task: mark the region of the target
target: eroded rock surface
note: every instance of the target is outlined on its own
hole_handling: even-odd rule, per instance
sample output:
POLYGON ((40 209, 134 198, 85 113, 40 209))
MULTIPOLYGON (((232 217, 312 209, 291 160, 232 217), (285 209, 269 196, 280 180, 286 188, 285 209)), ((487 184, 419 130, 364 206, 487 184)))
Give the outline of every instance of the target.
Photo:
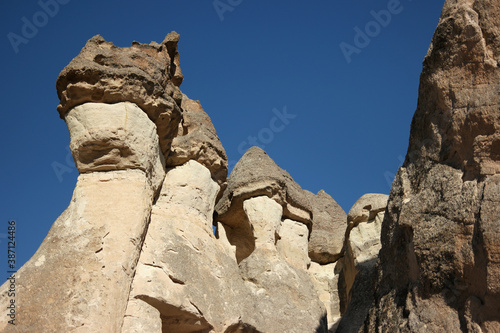
POLYGON ((331 196, 322 190, 315 195, 308 191, 304 191, 312 207, 313 215, 313 220, 312 229, 309 242, 309 256, 312 261, 322 264, 327 264, 336 262, 342 256, 342 252, 347 215, 331 196))
POLYGON ((228 163, 225 151, 218 137, 215 129, 209 117, 203 109, 199 101, 194 101, 183 95, 181 104, 182 116, 182 120, 179 126, 179 133, 173 140, 166 162, 168 166, 174 166, 181 165, 190 160, 196 160, 210 170, 213 177, 218 183, 222 187, 220 192, 221 196, 225 188, 228 169, 228 163))
POLYGON ((419 332, 496 332, 500 331, 500 163, 500 67, 500 0, 447 0, 443 12, 424 63, 420 86, 418 106, 413 119, 407 156, 394 181, 382 230, 383 235, 375 305, 371 310, 364 327, 364 331, 419 332))
MULTIPOLYGON (((81 52, 60 74, 56 85, 61 102, 58 109, 70 132, 72 153, 80 174, 70 206, 55 223, 37 253, 16 275, 16 285, 19 289, 18 326, 8 325, 4 316, 0 321, 0 328, 7 332, 186 332, 325 332, 327 326, 325 309, 317 294, 309 273, 308 242, 312 220, 310 205, 301 188, 262 151, 252 150, 240 164, 226 192, 227 157, 209 117, 198 102, 188 98, 178 88, 182 80, 177 49, 178 35, 171 32, 161 44, 153 42, 148 45, 137 43, 128 48, 120 48, 98 36, 90 39, 81 52), (226 216, 240 216, 244 219, 231 225, 242 226, 243 233, 225 232, 228 225, 213 220, 216 201, 222 196, 226 216), (251 251, 242 258, 239 236, 244 242, 250 239, 251 251), (270 170, 268 174, 252 174, 248 166, 256 170, 270 170), (219 225, 215 236, 213 224, 219 225)), ((0 288, 0 303, 8 304, 7 285, 0 288)))
POLYGON ((244 211, 251 226, 255 233, 255 248, 239 265, 242 276, 251 293, 253 300, 252 315, 247 320, 261 332, 326 332, 327 327, 326 316, 326 311, 317 294, 310 277, 306 271, 308 258, 307 251, 307 245, 304 241, 304 233, 308 234, 308 229, 304 224, 287 219, 282 221, 283 207, 272 199, 266 196, 257 196, 244 201, 244 211), (278 228, 283 228, 283 239, 279 240, 277 246, 278 228), (274 313, 272 317, 268 316, 269 313, 274 313), (284 242, 280 247, 279 241, 284 242))
POLYGON ((342 316, 338 326, 338 332, 357 332, 364 320, 374 300, 373 292, 376 281, 376 264, 381 246, 381 229, 387 203, 388 195, 382 194, 368 193, 359 198, 350 210, 347 216, 348 224, 344 248, 344 256, 340 261, 340 270, 339 297, 342 301, 340 308, 342 316))
MULTIPOLYGON (((70 205, 55 222, 37 252, 16 274, 17 302, 17 326, 7 325, 4 316, 0 319, 0 327, 5 332, 62 332, 76 330, 83 332, 119 332, 123 322, 123 312, 127 306, 128 294, 151 212, 154 196, 159 186, 158 179, 163 178, 164 172, 155 126, 134 103, 122 103, 111 105, 99 103, 87 103, 69 111, 67 117, 72 141, 71 148, 80 172, 70 205)), ((6 304, 8 298, 5 283, 0 289, 0 304, 6 304)))
MULTIPOLYGON (((303 189, 260 148, 249 148, 227 178, 227 157, 208 115, 197 101, 191 100, 178 89, 183 79, 177 48, 179 35, 171 32, 161 44, 153 42, 147 45, 134 42, 130 48, 120 48, 98 36, 91 38, 76 58, 61 73, 57 81, 60 116, 66 121, 71 137, 71 151, 80 174, 69 206, 57 219, 37 252, 16 274, 17 326, 7 324, 8 316, 0 317, 1 332, 99 332, 256 333, 380 332, 500 332, 500 109, 500 32, 500 0, 447 0, 430 48, 424 62, 418 106, 412 124, 408 154, 395 179, 388 202, 386 195, 368 194, 360 198, 347 215, 324 190, 315 195, 303 189)), ((0 287, 0 306, 7 308, 9 282, 0 287)))
POLYGON ((235 256, 240 268, 241 275, 249 289, 254 302, 251 312, 255 314, 246 321, 261 332, 327 332, 326 311, 318 296, 314 285, 307 271, 310 261, 308 254, 308 242, 311 220, 311 210, 310 205, 303 191, 284 170, 278 167, 264 151, 256 147, 252 147, 247 151, 236 165, 228 180, 228 186, 217 206, 218 217, 227 239, 235 248, 235 256), (265 313, 275 312, 272 321, 265 313))
POLYGON ((335 332, 341 317, 341 299, 339 293, 339 283, 340 271, 342 266, 340 260, 339 262, 325 265, 321 265, 313 261, 308 271, 311 276, 312 281, 320 299, 324 305, 327 312, 328 332, 335 332))
POLYGON ((228 186, 217 205, 218 220, 225 225, 227 235, 231 243, 236 246, 238 262, 249 256, 255 248, 255 237, 244 211, 243 202, 251 197, 266 196, 272 199, 282 206, 284 217, 296 221, 303 223, 310 229, 312 221, 312 208, 304 192, 298 184, 294 182, 290 175, 279 167, 263 150, 257 147, 251 147, 242 157, 235 166, 228 180, 228 186))
POLYGON ((180 105, 182 100, 182 94, 178 88, 183 78, 180 68, 177 47, 179 35, 172 31, 161 44, 152 41, 149 45, 134 42, 131 47, 117 47, 98 35, 90 39, 77 57, 68 64, 59 75, 56 85, 60 102, 58 108, 61 118, 65 118, 66 113, 74 107, 87 102, 112 103, 129 101, 136 104, 147 113, 151 120, 156 124, 161 146, 163 153, 168 153, 172 139, 176 134, 181 117, 180 105))
POLYGON ((251 147, 242 157, 235 166, 228 180, 228 187, 216 208, 220 218, 227 222, 227 224, 231 225, 230 213, 233 213, 232 205, 235 206, 234 212, 239 212, 243 201, 248 198, 260 195, 265 195, 274 199, 283 206, 284 212, 284 216, 310 225, 312 222, 312 208, 310 203, 300 186, 296 183, 286 171, 282 169, 259 147, 251 147))
POLYGON ((144 171, 150 180, 154 189, 158 189, 165 175, 164 166, 164 159, 159 148, 156 126, 150 121, 145 113, 135 104, 128 102, 121 102, 115 104, 93 103, 87 103, 77 106, 67 113, 65 118, 71 138, 70 147, 77 167, 80 173, 117 170, 136 169, 144 171))
POLYGON ((239 273, 233 251, 215 238, 212 231, 212 215, 219 186, 212 178, 208 169, 192 159, 185 164, 174 168, 168 171, 159 197, 152 210, 151 219, 133 283, 122 332, 223 332, 231 326, 239 323, 243 307, 251 305, 248 292, 239 273))

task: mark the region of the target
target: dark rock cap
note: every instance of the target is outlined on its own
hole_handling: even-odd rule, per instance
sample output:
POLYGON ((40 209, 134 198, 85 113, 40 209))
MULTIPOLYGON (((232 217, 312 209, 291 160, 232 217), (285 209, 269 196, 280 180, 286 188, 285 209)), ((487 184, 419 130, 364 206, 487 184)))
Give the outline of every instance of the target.
POLYGON ((212 176, 221 186, 220 196, 226 187, 228 167, 227 156, 209 116, 203 109, 199 101, 194 101, 183 95, 181 106, 182 114, 182 120, 180 126, 180 133, 173 139, 170 151, 166 160, 167 166, 174 166, 181 165, 190 160, 195 160, 208 168, 211 172, 212 176))
POLYGON ((295 220, 305 223, 310 227, 312 222, 312 208, 303 190, 292 178, 286 171, 282 169, 269 157, 265 151, 258 147, 250 147, 238 162, 234 168, 228 179, 228 185, 217 205, 216 209, 220 221, 229 225, 234 225, 238 223, 231 218, 243 209, 243 201, 249 198, 259 196, 265 195, 275 200, 283 206, 283 216, 295 220))
POLYGON ((313 220, 312 229, 309 241, 308 250, 311 260, 320 264, 325 264, 332 263, 339 259, 342 255, 343 242, 346 226, 347 215, 337 202, 328 194, 321 189, 316 195, 308 191, 304 191, 308 199, 312 206, 313 216, 313 220))
POLYGON ((156 124, 162 150, 164 154, 169 151, 171 141, 177 130, 181 117, 180 104, 183 98, 178 88, 182 81, 177 46, 179 35, 174 32, 170 32, 161 44, 152 41, 149 45, 135 42, 129 47, 117 47, 113 43, 105 41, 100 35, 92 37, 77 56, 62 70, 57 79, 56 86, 60 103, 57 108, 62 119, 71 108, 84 103, 91 102, 105 103, 133 102, 146 112, 151 120, 156 124))

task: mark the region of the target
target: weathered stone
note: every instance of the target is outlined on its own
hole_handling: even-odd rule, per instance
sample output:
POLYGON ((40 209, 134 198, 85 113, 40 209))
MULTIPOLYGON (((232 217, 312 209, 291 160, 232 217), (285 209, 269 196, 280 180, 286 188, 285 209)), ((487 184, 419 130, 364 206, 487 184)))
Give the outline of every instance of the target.
POLYGON ((122 332, 206 332, 210 331, 223 332, 231 326, 240 323, 241 308, 249 299, 249 293, 242 280, 234 257, 234 253, 217 240, 212 232, 212 215, 219 186, 214 182, 208 169, 195 161, 190 161, 167 172, 159 198, 153 208, 150 223, 133 283, 124 324, 122 332))
POLYGON ((126 102, 133 102, 146 112, 150 119, 156 124, 162 150, 165 155, 169 152, 172 139, 176 135, 181 116, 180 104, 182 99, 182 95, 177 87, 182 81, 182 75, 180 71, 177 47, 179 35, 172 31, 161 45, 153 42, 148 45, 135 42, 128 48, 120 48, 105 40, 99 35, 90 39, 77 57, 68 64, 59 75, 56 85, 60 103, 57 108, 62 119, 67 112, 76 106, 89 102, 109 103, 126 102))
POLYGON ((326 311, 322 303, 319 299, 310 277, 306 271, 293 267, 276 252, 260 248, 256 248, 254 252, 240 263, 240 270, 246 284, 253 294, 251 308, 247 309, 251 314, 247 320, 252 326, 257 328, 259 332, 292 332, 296 333, 307 332, 327 332, 326 311))
POLYGON ((351 208, 347 216, 347 220, 348 224, 352 223, 356 225, 361 222, 367 222, 375 219, 375 216, 380 212, 384 212, 387 206, 388 195, 375 193, 368 193, 359 198, 351 208))
POLYGON ((369 193, 359 198, 347 214, 349 223, 346 234, 344 256, 341 260, 340 286, 339 291, 342 300, 341 308, 342 318, 339 323, 338 328, 339 332, 357 332, 364 320, 374 300, 373 291, 376 281, 376 264, 381 246, 381 228, 389 195, 369 193))
POLYGON ((264 248, 271 251, 276 251, 277 233, 281 222, 282 212, 282 206, 266 196, 260 196, 245 200, 243 204, 244 212, 247 217, 249 227, 252 231, 252 236, 255 242, 255 247, 264 248))
POLYGON ((288 219, 284 219, 279 227, 278 236, 279 236, 276 245, 277 249, 281 256, 291 265, 297 268, 305 270, 309 267, 311 261, 308 255, 308 241, 309 231, 306 225, 302 223, 288 219))
POLYGON ((348 249, 346 249, 346 253, 350 253, 349 256, 352 256, 352 262, 356 265, 368 261, 375 260, 378 256, 381 245, 380 239, 382 222, 384 217, 384 211, 381 211, 376 215, 374 219, 361 223, 360 223, 350 231, 348 242, 348 249))
POLYGON ((240 215, 242 210, 243 201, 249 198, 264 195, 272 198, 283 206, 283 215, 287 218, 305 223, 309 226, 312 222, 312 208, 303 191, 298 184, 294 182, 290 175, 275 164, 273 160, 263 150, 258 147, 251 147, 242 157, 235 166, 228 180, 228 186, 219 202, 217 203, 216 210, 218 214, 218 219, 225 224, 233 227, 237 227, 239 223, 238 215, 240 215))
POLYGON ((313 217, 312 229, 309 241, 309 256, 311 260, 322 264, 326 264, 335 262, 343 255, 342 252, 347 215, 341 207, 337 204, 333 198, 322 190, 315 195, 308 191, 304 191, 312 207, 313 217))
POLYGON ((190 160, 196 160, 210 170, 213 177, 221 187, 220 195, 222 195, 226 185, 228 166, 227 156, 209 116, 204 111, 199 101, 194 101, 183 95, 181 104, 182 114, 182 120, 179 126, 179 133, 173 140, 170 151, 166 161, 168 166, 174 166, 181 165, 190 160))
MULTIPOLYGON (((89 103, 69 111, 67 124, 72 138, 71 148, 80 172, 70 205, 56 221, 36 253, 16 274, 18 326, 6 325, 5 316, 0 317, 0 327, 5 332, 61 332, 77 330, 81 332, 116 332, 120 330, 135 269, 148 223, 158 179, 163 177, 158 138, 155 134, 155 126, 138 107, 130 103, 121 103, 113 106, 89 103)), ((8 302, 7 283, 0 287, 0 305, 8 302)))
MULTIPOLYGON (((1 332, 222 332, 227 333, 280 332, 458 332, 500 332, 500 106, 500 0, 448 0, 424 63, 417 110, 412 123, 408 154, 395 179, 388 203, 385 195, 364 195, 347 214, 322 190, 316 195, 301 189, 286 172, 277 166, 259 147, 249 149, 235 167, 226 186, 227 158, 211 121, 198 102, 187 98, 178 88, 183 79, 177 49, 179 35, 170 32, 163 42, 146 45, 134 42, 130 48, 119 48, 97 36, 91 39, 74 60, 58 75, 59 115, 66 120, 71 138, 71 149, 80 174, 71 203, 54 224, 38 251, 16 274, 17 326, 7 325, 8 316, 0 317, 1 332)), ((0 286, 0 306, 7 308, 9 283, 0 286)))
POLYGON ((76 107, 66 114, 65 119, 71 137, 70 148, 74 158, 76 166, 80 173, 95 171, 103 171, 133 169, 143 170, 151 181, 154 189, 158 189, 162 182, 165 174, 163 157, 161 153, 155 126, 138 106, 129 102, 123 102, 115 104, 93 103, 86 103, 76 107))
POLYGON ((287 219, 287 189, 292 188, 296 195, 307 203, 299 187, 292 182, 291 177, 274 164, 270 158, 258 147, 247 152, 238 163, 229 178, 226 192, 221 200, 228 200, 221 207, 218 219, 222 221, 222 225, 230 243, 235 246, 236 259, 239 264, 241 275, 250 293, 251 306, 245 310, 251 314, 242 317, 246 323, 260 332, 327 332, 326 311, 315 290, 310 276, 306 271, 309 261, 307 250, 307 241, 309 229, 304 223, 287 219), (226 223, 228 217, 233 221, 226 223), (236 205, 235 197, 240 201, 236 205))
POLYGON ((500 332, 500 291, 498 287, 500 278, 500 219, 500 148, 500 69, 499 65, 500 53, 500 0, 447 0, 443 12, 424 63, 420 86, 418 106, 413 119, 407 156, 394 181, 382 230, 383 235, 375 303, 365 323, 364 331, 419 332, 465 331, 474 332, 500 332))
POLYGON ((315 262, 312 262, 308 270, 319 298, 325 306, 327 312, 328 332, 335 332, 341 317, 340 304, 340 298, 338 292, 338 286, 339 272, 341 268, 340 262, 325 265, 321 265, 315 262))
POLYGON ((240 267, 241 274, 249 289, 253 300, 252 309, 248 309, 251 314, 246 321, 262 332, 326 332, 326 313, 323 306, 316 293, 310 277, 306 272, 307 264, 307 245, 302 242, 308 237, 304 233, 309 231, 304 224, 287 219, 280 224, 282 217, 282 207, 278 203, 266 196, 259 196, 245 200, 243 204, 245 213, 255 239, 255 248, 249 255, 241 260, 240 267), (284 242, 282 246, 276 243, 278 235, 278 228, 283 228, 284 242), (289 241, 300 239, 303 246, 290 244, 289 241), (267 314, 273 313, 272 318, 267 314), (299 257, 292 257, 295 253, 299 257))

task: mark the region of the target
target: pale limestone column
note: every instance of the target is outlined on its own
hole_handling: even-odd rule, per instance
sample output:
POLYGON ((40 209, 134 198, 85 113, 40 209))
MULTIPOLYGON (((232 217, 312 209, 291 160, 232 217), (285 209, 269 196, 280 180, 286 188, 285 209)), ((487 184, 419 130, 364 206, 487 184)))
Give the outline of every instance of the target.
POLYGON ((212 178, 209 170, 198 162, 191 160, 186 163, 171 169, 167 173, 159 197, 152 210, 151 220, 133 283, 122 332, 126 333, 141 332, 225 332, 227 327, 240 323, 241 307, 250 307, 248 292, 240 276, 233 250, 225 243, 214 236, 212 228, 212 217, 219 186, 212 178))
POLYGON ((276 244, 278 252, 283 256, 288 263, 297 268, 307 270, 311 262, 308 253, 308 241, 309 229, 305 224, 289 219, 285 219, 281 224, 278 231, 279 239, 276 244))
MULTIPOLYGON (((87 103, 69 110, 66 119, 71 138, 71 149, 80 174, 69 206, 55 222, 37 252, 17 273, 17 326, 9 325, 3 332, 61 332, 119 332, 122 325, 130 288, 149 217, 154 196, 164 173, 155 126, 141 109, 132 103, 105 104, 97 103, 87 103)), ((0 304, 6 304, 5 284, 0 290, 0 304)), ((5 316, 1 316, 0 330, 5 329, 5 316)))

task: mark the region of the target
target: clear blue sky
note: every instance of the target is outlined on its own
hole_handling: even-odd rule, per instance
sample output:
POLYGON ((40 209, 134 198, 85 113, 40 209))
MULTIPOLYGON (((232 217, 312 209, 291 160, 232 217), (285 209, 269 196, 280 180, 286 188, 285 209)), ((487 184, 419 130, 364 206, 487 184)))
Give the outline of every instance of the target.
MULTIPOLYGON (((182 36, 179 45, 184 81, 180 89, 190 97, 199 100, 215 125, 232 165, 240 158, 242 149, 249 147, 249 135, 305 189, 316 192, 323 188, 347 211, 362 194, 370 192, 389 193, 392 179, 406 153, 411 119, 417 104, 417 93, 422 61, 428 49, 444 1, 417 0, 301 1, 226 0, 210 1, 129 1, 59 0, 57 9, 52 1, 2 1, 0 13, 2 92, 1 133, 2 150, 1 179, 0 250, 6 247, 7 220, 17 220, 17 257, 19 266, 33 255, 55 220, 69 204, 78 173, 68 152, 69 136, 64 121, 59 118, 56 108, 58 101, 55 84, 58 74, 80 50, 88 39, 97 34, 119 46, 128 46, 135 40, 140 42, 161 41, 168 32, 175 30, 182 36), (278 111, 282 114, 285 108, 290 117, 284 123, 273 119, 278 111)), ((6 258, 0 258, 0 277, 5 273, 6 258)))

